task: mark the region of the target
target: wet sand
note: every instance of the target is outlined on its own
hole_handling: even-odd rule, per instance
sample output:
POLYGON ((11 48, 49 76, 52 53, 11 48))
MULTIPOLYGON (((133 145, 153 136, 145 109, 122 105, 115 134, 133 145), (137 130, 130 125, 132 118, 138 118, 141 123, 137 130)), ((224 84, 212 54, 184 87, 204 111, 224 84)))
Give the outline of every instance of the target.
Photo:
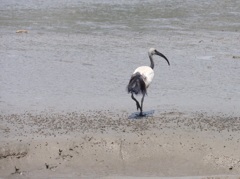
POLYGON ((155 116, 150 116, 141 118, 129 119, 128 113, 114 113, 111 111, 86 111, 83 113, 54 114, 50 115, 44 113, 36 115, 29 114, 1 116, 1 128, 0 171, 1 177, 12 178, 101 178, 150 177, 170 177, 203 176, 195 178, 208 178, 204 176, 212 176, 212 178, 240 178, 240 152, 239 148, 240 144, 240 118, 232 116, 209 116, 203 113, 187 114, 179 112, 168 112, 155 116))

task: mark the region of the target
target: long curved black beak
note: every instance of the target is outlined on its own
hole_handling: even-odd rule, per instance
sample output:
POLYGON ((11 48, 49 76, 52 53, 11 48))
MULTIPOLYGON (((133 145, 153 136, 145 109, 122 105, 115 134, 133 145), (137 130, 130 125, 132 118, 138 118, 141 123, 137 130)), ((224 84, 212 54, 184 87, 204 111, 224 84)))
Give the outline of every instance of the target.
POLYGON ((166 60, 169 66, 170 66, 170 64, 166 56, 165 56, 161 53, 156 50, 156 54, 160 56, 166 60))

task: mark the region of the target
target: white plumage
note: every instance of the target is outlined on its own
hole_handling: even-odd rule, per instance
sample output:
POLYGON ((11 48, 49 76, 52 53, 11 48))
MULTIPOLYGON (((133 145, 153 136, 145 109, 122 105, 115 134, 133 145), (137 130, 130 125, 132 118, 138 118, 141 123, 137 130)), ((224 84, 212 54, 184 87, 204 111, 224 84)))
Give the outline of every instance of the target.
POLYGON ((148 66, 142 66, 140 67, 139 67, 135 70, 133 74, 137 73, 138 71, 143 77, 143 79, 145 83, 147 89, 148 87, 152 81, 152 80, 154 76, 154 72, 152 68, 148 66))
POLYGON ((153 70, 154 66, 154 62, 152 56, 154 55, 158 55, 162 57, 167 61, 168 65, 170 65, 169 61, 168 60, 163 54, 159 52, 154 48, 150 48, 148 52, 149 57, 150 61, 150 66, 142 66, 137 68, 133 73, 130 79, 129 83, 127 87, 128 93, 132 93, 131 94, 132 99, 136 102, 137 110, 140 109, 140 116, 143 116, 142 110, 144 98, 146 93, 147 93, 147 89, 151 83, 153 79, 154 75, 154 71, 153 70), (135 100, 134 93, 135 95, 142 94, 141 105, 141 107, 139 103, 136 99, 135 100))

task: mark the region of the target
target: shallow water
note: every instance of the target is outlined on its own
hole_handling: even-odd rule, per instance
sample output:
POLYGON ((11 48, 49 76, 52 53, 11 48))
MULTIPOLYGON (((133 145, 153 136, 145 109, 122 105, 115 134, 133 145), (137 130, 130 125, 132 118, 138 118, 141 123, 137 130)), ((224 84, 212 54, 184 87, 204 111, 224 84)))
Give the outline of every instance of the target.
POLYGON ((228 1, 153 1, 99 1, 48 1, 44 0, 36 2, 31 0, 23 1, 6 0, 0 3, 0 55, 0 107, 1 113, 11 113, 29 111, 67 111, 104 109, 126 111, 131 114, 136 111, 135 105, 125 90, 129 78, 136 67, 149 64, 147 53, 148 48, 154 47, 167 56, 171 64, 169 68, 166 62, 158 57, 155 57, 155 76, 144 103, 144 110, 148 111, 153 110, 157 113, 167 110, 204 111, 229 113, 235 115, 240 115, 240 53, 239 49, 240 33, 240 2, 236 0, 228 1), (20 29, 25 29, 30 32, 26 34, 14 33, 20 29))

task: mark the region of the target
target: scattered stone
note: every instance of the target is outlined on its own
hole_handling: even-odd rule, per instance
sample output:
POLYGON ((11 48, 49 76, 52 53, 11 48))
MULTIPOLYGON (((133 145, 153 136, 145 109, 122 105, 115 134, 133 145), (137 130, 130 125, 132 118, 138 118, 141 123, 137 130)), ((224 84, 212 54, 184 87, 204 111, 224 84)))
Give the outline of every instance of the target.
POLYGON ((46 163, 45 162, 46 169, 49 169, 49 165, 46 163))
POLYGON ((49 164, 45 163, 46 169, 48 169, 54 171, 56 171, 54 169, 58 167, 56 166, 50 166, 49 164))
POLYGON ((59 149, 59 155, 60 157, 63 150, 59 149))

